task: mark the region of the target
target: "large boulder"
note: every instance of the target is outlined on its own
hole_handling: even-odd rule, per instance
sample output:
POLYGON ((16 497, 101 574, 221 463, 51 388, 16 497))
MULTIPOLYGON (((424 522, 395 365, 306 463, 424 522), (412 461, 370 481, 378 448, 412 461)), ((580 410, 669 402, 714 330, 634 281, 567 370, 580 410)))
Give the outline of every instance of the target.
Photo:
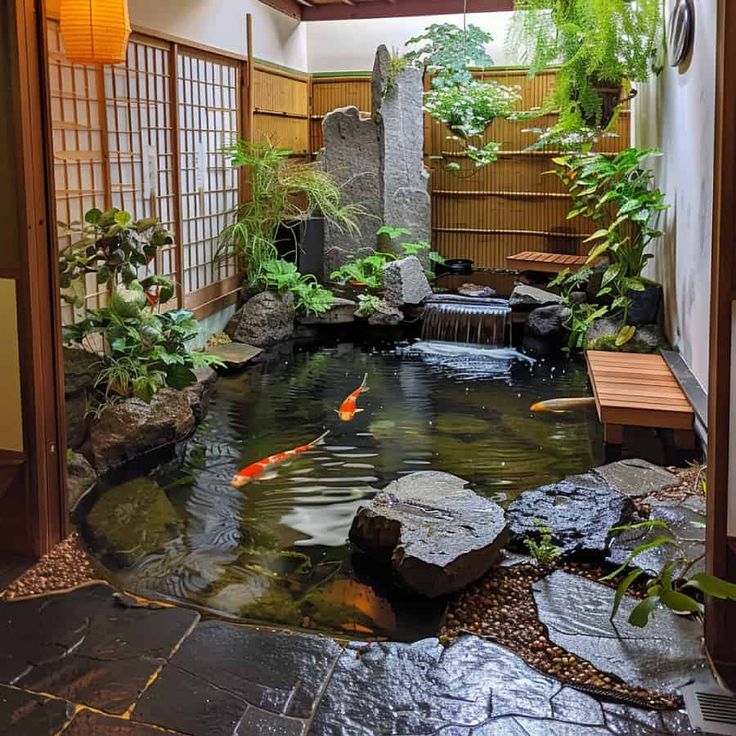
POLYGON ((370 326, 395 326, 401 323, 404 318, 403 312, 397 307, 388 303, 386 300, 380 300, 375 306, 375 312, 367 319, 370 326))
POLYGON ((550 340, 560 339, 564 333, 566 324, 570 318, 571 312, 569 308, 563 305, 550 305, 533 309, 529 314, 526 326, 526 331, 530 336, 550 340))
POLYGON ((186 438, 195 427, 195 419, 187 392, 170 389, 160 389, 149 403, 137 398, 129 398, 108 406, 93 420, 90 430, 90 446, 93 465, 100 474, 146 453, 166 446, 186 438))
POLYGON ((392 305, 399 306, 404 304, 417 305, 433 294, 432 289, 421 263, 416 256, 409 256, 384 264, 383 269, 383 279, 385 290, 384 300, 392 305))
POLYGON ((621 346, 615 345, 616 337, 621 327, 621 321, 610 317, 605 317, 593 321, 588 328, 585 339, 585 347, 589 350, 600 350, 616 352, 656 353, 669 347, 661 327, 657 324, 642 325, 637 328, 632 338, 621 346))
POLYGON ((515 310, 529 311, 536 308, 551 305, 562 304, 562 296, 539 288, 524 284, 517 284, 513 290, 509 298, 509 306, 515 310))
POLYGON ((195 369, 196 382, 185 389, 184 390, 193 413, 196 423, 201 422, 206 415, 213 392, 214 393, 219 377, 216 371, 210 367, 206 366, 201 368, 195 369))
POLYGON ((104 360, 103 356, 83 349, 63 346, 63 356, 65 387, 65 395, 70 396, 91 389, 94 385, 104 360))
POLYGON ((295 315, 294 298, 291 293, 281 294, 271 291, 264 291, 252 297, 230 320, 225 330, 232 340, 249 344, 258 347, 268 347, 291 337, 294 330, 294 319, 295 315))
POLYGON ((175 509, 162 488, 152 480, 143 478, 127 482, 104 492, 92 508, 85 521, 86 531, 93 547, 106 561, 125 567, 133 564, 136 560, 159 550, 177 535, 181 523, 175 509))
POLYGON ((456 476, 442 472, 426 471, 411 474, 391 483, 368 504, 359 508, 350 531, 350 540, 359 548, 378 561, 389 562, 398 583, 409 591, 429 597, 443 596, 461 589, 481 576, 500 560, 501 550, 508 538, 503 510, 499 505, 478 495, 467 487, 467 482, 456 476))
POLYGON ((73 508, 79 500, 97 481, 97 475, 94 469, 84 456, 79 453, 69 453, 67 457, 67 467, 66 482, 69 508, 73 508))
POLYGON ((77 393, 65 396, 65 407, 66 447, 75 450, 79 449, 85 443, 91 422, 90 407, 90 397, 86 391, 82 391, 77 393))
POLYGON ((600 560, 607 554, 612 534, 611 529, 632 519, 635 508, 631 498, 615 489, 594 473, 587 473, 582 475, 572 476, 562 481, 524 492, 507 510, 507 518, 511 534, 511 547, 525 552, 525 539, 539 537, 538 523, 550 529, 553 543, 560 548, 564 557, 574 557, 586 560, 600 560))

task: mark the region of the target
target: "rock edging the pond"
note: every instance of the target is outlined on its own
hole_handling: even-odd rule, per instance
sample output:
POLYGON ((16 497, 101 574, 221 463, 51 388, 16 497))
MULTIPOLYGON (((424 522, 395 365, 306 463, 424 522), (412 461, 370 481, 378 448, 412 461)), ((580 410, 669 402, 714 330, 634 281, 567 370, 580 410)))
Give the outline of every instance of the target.
POLYGON ((481 576, 500 559, 501 550, 508 538, 503 509, 497 504, 480 496, 467 487, 467 481, 447 473, 426 471, 411 474, 393 482, 375 496, 370 503, 359 508, 350 531, 350 540, 364 552, 378 561, 390 563, 396 582, 410 591, 429 597, 443 596, 461 589, 481 576))

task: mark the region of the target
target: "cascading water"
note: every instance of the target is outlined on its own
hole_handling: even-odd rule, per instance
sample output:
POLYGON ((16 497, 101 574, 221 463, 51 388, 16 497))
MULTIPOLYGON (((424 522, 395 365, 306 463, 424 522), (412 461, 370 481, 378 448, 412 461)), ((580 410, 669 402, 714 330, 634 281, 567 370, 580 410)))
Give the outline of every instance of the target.
POLYGON ((422 335, 422 340, 474 344, 495 347, 503 347, 506 343, 506 326, 511 310, 506 299, 475 298, 456 295, 434 295, 426 302, 422 335))

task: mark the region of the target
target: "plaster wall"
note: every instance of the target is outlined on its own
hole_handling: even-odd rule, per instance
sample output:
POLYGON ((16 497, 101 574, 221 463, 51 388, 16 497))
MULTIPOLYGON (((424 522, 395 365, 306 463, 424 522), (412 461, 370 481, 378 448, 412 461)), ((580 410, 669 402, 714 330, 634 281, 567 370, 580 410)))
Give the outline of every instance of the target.
MULTIPOLYGON (((310 72, 361 71, 371 70, 376 49, 382 42, 391 50, 405 51, 405 41, 420 33, 431 23, 452 23, 462 27, 463 21, 462 15, 452 15, 336 21, 319 21, 307 23, 308 68, 310 72)), ((489 52, 496 65, 516 64, 516 60, 507 57, 504 47, 507 26, 511 16, 510 12, 474 13, 468 16, 468 22, 482 27, 493 35, 494 40, 489 46, 489 52)))
MULTIPOLYGON (((712 237, 714 149, 716 0, 701 0, 696 6, 695 43, 690 61, 678 68, 667 66, 659 77, 647 84, 641 85, 634 106, 633 145, 640 147, 658 147, 664 154, 653 162, 658 184, 665 191, 670 208, 660 222, 665 234, 657 246, 647 274, 664 285, 666 308, 665 322, 668 336, 702 385, 707 389, 708 372, 711 246, 712 237)), ((666 19, 671 12, 674 0, 666 0, 666 19)))

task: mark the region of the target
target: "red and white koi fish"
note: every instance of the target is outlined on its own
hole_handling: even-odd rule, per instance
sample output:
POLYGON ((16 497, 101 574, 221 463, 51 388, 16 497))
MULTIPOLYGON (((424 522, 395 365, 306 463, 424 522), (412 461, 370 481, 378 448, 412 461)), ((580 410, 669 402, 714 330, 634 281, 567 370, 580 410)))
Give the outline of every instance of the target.
POLYGON ((347 396, 347 397, 342 403, 339 409, 335 410, 338 415, 340 420, 346 422, 351 421, 357 412, 361 412, 364 410, 355 408, 358 397, 369 390, 367 383, 368 374, 366 373, 360 386, 347 396))
POLYGON ((232 486, 238 488, 258 479, 263 473, 288 460, 298 455, 309 451, 319 444, 329 434, 328 430, 311 442, 288 451, 269 456, 257 462, 251 464, 240 470, 233 478, 231 482, 232 486))
POLYGON ((530 411, 537 413, 563 413, 583 409, 590 407, 595 406, 595 397, 577 397, 575 398, 564 398, 552 399, 535 403, 530 407, 530 411))

